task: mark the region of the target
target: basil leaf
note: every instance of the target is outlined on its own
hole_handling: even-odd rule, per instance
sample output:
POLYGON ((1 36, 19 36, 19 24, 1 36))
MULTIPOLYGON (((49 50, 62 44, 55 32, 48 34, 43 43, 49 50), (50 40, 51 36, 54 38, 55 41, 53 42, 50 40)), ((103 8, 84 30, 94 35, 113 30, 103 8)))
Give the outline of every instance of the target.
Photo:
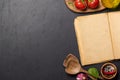
POLYGON ((97 69, 95 68, 89 68, 88 71, 89 74, 96 78, 99 78, 99 73, 97 69))

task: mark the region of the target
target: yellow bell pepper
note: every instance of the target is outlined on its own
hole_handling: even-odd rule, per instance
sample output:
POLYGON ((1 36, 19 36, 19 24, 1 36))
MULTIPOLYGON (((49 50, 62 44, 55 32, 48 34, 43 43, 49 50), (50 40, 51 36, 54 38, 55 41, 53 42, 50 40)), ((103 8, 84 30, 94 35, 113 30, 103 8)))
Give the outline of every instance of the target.
POLYGON ((111 8, 112 9, 117 8, 120 2, 120 0, 101 0, 104 7, 105 6, 107 8, 111 8))

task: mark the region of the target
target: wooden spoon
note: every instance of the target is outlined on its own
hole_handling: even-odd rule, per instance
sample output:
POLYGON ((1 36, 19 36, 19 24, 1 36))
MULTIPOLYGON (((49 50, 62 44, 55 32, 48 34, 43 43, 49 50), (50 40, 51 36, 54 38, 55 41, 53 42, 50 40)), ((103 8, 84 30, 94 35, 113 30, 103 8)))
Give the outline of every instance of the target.
POLYGON ((88 72, 81 67, 79 63, 78 63, 73 60, 71 60, 68 64, 65 70, 66 73, 73 75, 77 74, 81 72, 88 74, 89 77, 93 80, 97 80, 97 79, 90 75, 89 74, 88 72))
POLYGON ((99 4, 100 3, 98 7, 99 8, 93 9, 88 8, 85 10, 80 10, 75 7, 74 2, 76 0, 65 0, 65 3, 68 8, 72 11, 78 13, 82 13, 95 12, 100 11, 106 9, 103 5, 102 6, 101 0, 99 0, 99 4))
POLYGON ((67 66, 69 62, 69 61, 73 60, 77 62, 78 64, 79 62, 79 61, 75 56, 70 53, 70 54, 67 55, 63 63, 63 66, 66 67, 67 67, 67 66))
MULTIPOLYGON (((66 58, 63 63, 63 65, 65 68, 65 72, 69 74, 73 75, 77 74, 81 72, 88 74, 89 77, 93 80, 97 80, 97 79, 90 75, 87 71, 82 68, 77 57, 71 54, 69 54, 66 58)), ((103 79, 103 78, 100 77, 100 79, 104 80, 103 79)))

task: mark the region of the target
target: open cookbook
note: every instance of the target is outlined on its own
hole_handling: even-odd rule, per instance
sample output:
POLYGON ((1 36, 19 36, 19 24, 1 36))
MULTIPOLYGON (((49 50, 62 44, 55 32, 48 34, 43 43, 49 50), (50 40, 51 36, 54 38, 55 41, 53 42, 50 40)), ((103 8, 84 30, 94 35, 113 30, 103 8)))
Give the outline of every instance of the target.
POLYGON ((117 12, 109 12, 98 14, 88 15, 84 16, 80 16, 76 18, 75 17, 74 25, 77 39, 80 56, 82 66, 92 64, 103 62, 104 62, 116 59, 120 59, 120 11, 115 11, 117 12))

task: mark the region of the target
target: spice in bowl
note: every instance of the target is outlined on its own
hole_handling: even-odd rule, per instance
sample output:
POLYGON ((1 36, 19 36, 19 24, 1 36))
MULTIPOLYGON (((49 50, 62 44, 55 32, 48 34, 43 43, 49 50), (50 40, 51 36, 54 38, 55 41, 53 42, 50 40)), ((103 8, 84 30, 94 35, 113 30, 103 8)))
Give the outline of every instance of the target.
POLYGON ((101 72, 102 76, 106 79, 112 79, 116 76, 117 72, 117 67, 112 63, 105 63, 101 68, 101 72))

